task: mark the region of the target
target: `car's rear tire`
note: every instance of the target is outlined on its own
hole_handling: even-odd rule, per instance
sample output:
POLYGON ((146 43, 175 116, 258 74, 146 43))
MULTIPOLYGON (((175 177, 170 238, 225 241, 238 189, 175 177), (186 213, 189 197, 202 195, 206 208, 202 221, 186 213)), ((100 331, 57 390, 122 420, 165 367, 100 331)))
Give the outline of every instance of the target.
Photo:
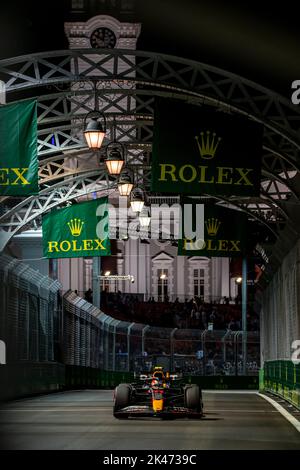
POLYGON ((193 384, 185 387, 184 393, 184 397, 185 407, 197 413, 202 413, 203 406, 202 401, 202 393, 198 385, 193 384))
POLYGON ((119 419, 125 419, 129 416, 123 415, 116 415, 117 412, 130 405, 130 402, 131 388, 129 384, 120 384, 116 387, 115 392, 115 399, 114 408, 113 413, 114 411, 114 416, 119 419))

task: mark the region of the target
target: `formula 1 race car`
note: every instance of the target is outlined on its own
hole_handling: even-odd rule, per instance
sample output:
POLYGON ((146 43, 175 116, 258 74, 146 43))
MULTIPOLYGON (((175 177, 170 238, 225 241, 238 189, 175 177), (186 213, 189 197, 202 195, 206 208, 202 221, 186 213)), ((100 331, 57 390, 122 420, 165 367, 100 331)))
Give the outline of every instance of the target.
POLYGON ((203 410, 202 393, 198 385, 192 384, 185 384, 179 379, 177 375, 166 373, 165 375, 162 367, 155 367, 152 374, 141 374, 136 382, 129 384, 122 383, 117 386, 114 391, 114 406, 113 411, 114 417, 121 419, 125 419, 129 417, 152 416, 163 418, 185 417, 196 418, 203 416, 203 410))

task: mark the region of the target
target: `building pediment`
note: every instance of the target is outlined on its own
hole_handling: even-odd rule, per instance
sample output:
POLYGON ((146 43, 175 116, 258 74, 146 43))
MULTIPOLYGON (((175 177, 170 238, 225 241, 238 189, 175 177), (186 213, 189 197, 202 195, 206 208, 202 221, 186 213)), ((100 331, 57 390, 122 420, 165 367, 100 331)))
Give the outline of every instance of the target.
POLYGON ((211 259, 207 257, 195 256, 189 256, 188 258, 188 262, 209 262, 210 260, 211 259))
POLYGON ((174 258, 174 257, 167 253, 163 251, 158 254, 152 257, 152 261, 155 262, 160 262, 158 263, 165 262, 173 262, 174 258))

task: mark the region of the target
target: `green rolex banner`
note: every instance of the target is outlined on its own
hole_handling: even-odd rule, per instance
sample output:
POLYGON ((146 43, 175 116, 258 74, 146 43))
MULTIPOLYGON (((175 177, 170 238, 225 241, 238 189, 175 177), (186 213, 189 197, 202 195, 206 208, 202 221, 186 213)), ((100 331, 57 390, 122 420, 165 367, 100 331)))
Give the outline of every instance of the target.
POLYGON ((262 146, 263 126, 243 116, 232 115, 212 110, 207 107, 202 107, 165 99, 157 99, 155 109, 152 160, 152 190, 156 192, 196 195, 204 194, 221 195, 239 195, 244 196, 259 195, 260 189, 261 160, 262 146))
POLYGON ((37 133, 37 111, 36 100, 30 100, 18 103, 0 106, 0 195, 11 196, 24 196, 38 194, 39 190, 38 183, 37 133))
MULTIPOLYGON (((220 257, 239 257, 245 254, 247 247, 247 216, 242 212, 220 207, 212 204, 205 204, 204 209, 204 240, 199 240, 195 239, 191 240, 184 238, 178 241, 178 255, 193 256, 220 257)), ((182 215, 182 222, 184 219, 184 204, 191 204, 196 207, 197 199, 183 198, 182 215)), ((196 208, 193 213, 191 224, 195 225, 196 208)), ((184 226, 181 231, 184 235, 184 226)))
POLYGON ((45 257, 52 258, 89 257, 110 255, 109 224, 108 201, 107 197, 99 199, 85 202, 73 205, 69 207, 52 211, 44 216, 42 220, 43 240, 43 253, 45 257))

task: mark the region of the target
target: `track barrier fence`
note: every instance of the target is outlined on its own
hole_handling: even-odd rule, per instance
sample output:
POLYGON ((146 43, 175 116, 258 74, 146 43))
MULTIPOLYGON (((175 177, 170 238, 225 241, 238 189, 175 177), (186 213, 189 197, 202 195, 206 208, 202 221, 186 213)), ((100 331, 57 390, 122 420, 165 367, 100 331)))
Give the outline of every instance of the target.
POLYGON ((259 354, 259 333, 250 331, 247 335, 247 376, 242 377, 242 331, 231 331, 163 328, 117 320, 104 313, 71 291, 66 292, 62 297, 58 281, 42 275, 19 260, 4 255, 0 256, 0 339, 6 348, 6 358, 0 365, 0 397, 4 399, 67 388, 90 387, 113 387, 121 382, 133 380, 133 371, 150 370, 154 364, 160 364, 185 376, 188 381, 198 382, 208 388, 258 388, 259 354))

